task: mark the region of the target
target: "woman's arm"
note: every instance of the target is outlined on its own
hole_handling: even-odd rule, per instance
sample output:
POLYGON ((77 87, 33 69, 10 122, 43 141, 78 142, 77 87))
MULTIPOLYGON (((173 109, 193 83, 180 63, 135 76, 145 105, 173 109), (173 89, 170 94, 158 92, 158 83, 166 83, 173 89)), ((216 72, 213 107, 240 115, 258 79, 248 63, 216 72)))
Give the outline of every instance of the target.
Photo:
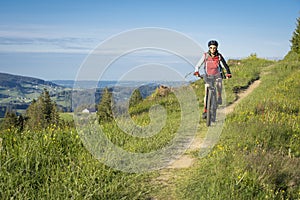
POLYGON ((226 73, 228 74, 232 74, 231 73, 230 69, 225 60, 223 56, 220 54, 221 60, 220 61, 221 67, 226 69, 226 73))
POLYGON ((206 57, 205 53, 204 53, 201 58, 198 62, 196 66, 195 67, 195 72, 199 72, 200 76, 205 75, 205 71, 204 67, 205 57, 206 57))

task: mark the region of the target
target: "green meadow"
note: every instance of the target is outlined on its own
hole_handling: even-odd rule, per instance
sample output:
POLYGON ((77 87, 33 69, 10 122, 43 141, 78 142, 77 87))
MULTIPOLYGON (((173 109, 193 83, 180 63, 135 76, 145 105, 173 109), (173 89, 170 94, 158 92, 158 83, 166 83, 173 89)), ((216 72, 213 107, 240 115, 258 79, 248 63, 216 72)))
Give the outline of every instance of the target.
MULTIPOLYGON (((169 185, 155 181, 159 175, 158 171, 139 173, 133 173, 123 172, 109 167, 94 158, 84 146, 81 138, 74 127, 70 126, 62 127, 50 126, 43 130, 26 130, 20 131, 12 127, 1 131, 0 136, 0 199, 155 199, 299 199, 300 193, 299 180, 300 168, 299 151, 300 141, 299 114, 300 62, 287 59, 277 62, 258 58, 254 55, 238 61, 230 60, 233 78, 224 81, 226 93, 226 101, 229 105, 237 99, 237 93, 245 89, 255 80, 260 79, 261 83, 250 95, 238 104, 234 111, 227 116, 220 140, 206 157, 200 158, 196 152, 191 152, 197 161, 190 168, 172 170, 169 185)), ((127 151, 143 153, 157 150, 167 145, 172 139, 177 130, 181 117, 180 106, 175 94, 171 93, 163 98, 154 94, 128 110, 133 121, 141 126, 145 126, 150 123, 149 110, 151 106, 159 104, 165 108, 167 113, 166 126, 157 134, 148 138, 139 138, 131 136, 121 131, 113 121, 101 124, 106 135, 114 144, 127 151)), ((201 111, 203 95, 203 80, 199 80, 190 84, 197 95, 201 111)), ((60 117, 66 121, 72 121, 72 116, 64 112, 60 117)), ((205 131, 203 119, 201 120, 198 133, 205 131)))

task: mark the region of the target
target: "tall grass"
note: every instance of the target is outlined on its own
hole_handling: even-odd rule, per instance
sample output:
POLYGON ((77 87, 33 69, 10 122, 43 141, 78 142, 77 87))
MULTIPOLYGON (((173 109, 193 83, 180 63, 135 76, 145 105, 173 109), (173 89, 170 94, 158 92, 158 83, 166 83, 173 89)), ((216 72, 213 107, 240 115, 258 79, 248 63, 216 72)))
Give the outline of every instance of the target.
POLYGON ((95 160, 92 156, 83 146, 81 141, 76 132, 72 129, 60 130, 50 126, 47 130, 38 132, 27 131, 20 133, 13 130, 6 130, 0 133, 1 140, 0 165, 0 198, 3 199, 97 199, 140 199, 147 198, 149 191, 155 190, 153 186, 145 184, 150 178, 150 174, 132 174, 124 173, 110 168, 95 160))

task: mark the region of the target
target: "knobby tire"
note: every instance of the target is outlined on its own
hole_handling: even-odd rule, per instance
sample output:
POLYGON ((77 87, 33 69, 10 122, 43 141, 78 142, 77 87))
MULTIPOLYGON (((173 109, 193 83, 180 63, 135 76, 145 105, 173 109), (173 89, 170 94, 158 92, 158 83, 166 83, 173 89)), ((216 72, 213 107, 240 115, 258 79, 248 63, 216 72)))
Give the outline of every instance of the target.
POLYGON ((211 121, 214 122, 216 121, 216 115, 217 105, 216 98, 216 94, 214 91, 212 95, 211 99, 212 97, 211 102, 211 111, 212 113, 211 116, 212 114, 211 121))
POLYGON ((212 93, 210 89, 208 89, 207 102, 207 112, 206 125, 209 126, 211 125, 212 115, 212 93))

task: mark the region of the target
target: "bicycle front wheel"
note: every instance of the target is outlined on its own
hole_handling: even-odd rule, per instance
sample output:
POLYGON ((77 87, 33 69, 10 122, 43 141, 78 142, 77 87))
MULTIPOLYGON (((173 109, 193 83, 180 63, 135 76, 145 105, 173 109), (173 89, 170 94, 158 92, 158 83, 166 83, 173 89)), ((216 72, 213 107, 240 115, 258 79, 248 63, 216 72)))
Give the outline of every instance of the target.
POLYGON ((216 121, 216 116, 217 106, 217 102, 215 90, 211 96, 211 112, 212 118, 211 116, 211 121, 214 122, 216 121))
POLYGON ((211 125, 212 117, 213 117, 212 114, 213 111, 212 106, 212 102, 213 104, 212 99, 212 93, 210 89, 208 90, 207 99, 207 112, 206 125, 209 126, 211 125))

